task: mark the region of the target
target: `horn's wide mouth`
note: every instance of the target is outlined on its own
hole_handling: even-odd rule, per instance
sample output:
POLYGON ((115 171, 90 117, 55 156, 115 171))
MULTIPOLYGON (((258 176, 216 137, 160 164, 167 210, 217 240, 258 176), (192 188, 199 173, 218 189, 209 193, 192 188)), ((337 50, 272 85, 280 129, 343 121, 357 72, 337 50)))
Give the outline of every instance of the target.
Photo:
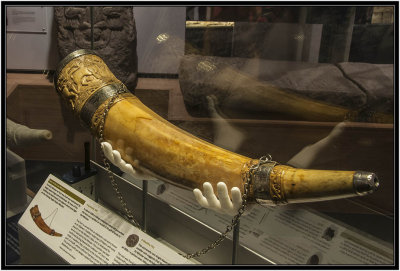
POLYGON ((96 55, 97 55, 93 50, 85 49, 81 49, 74 51, 69 54, 61 60, 57 66, 57 68, 54 75, 54 84, 56 91, 57 89, 57 83, 59 75, 63 68, 72 60, 83 55, 89 54, 96 55))

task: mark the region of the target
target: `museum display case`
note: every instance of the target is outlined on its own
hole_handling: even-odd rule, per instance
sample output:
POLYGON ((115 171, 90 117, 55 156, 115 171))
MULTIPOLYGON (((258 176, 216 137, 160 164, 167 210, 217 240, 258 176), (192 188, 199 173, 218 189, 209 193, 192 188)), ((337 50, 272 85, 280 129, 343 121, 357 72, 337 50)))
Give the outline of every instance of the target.
POLYGON ((38 6, 26 7, 7 5, 7 42, 6 107, 7 149, 6 185, 7 211, 7 264, 170 264, 255 265, 394 266, 396 262, 396 219, 395 145, 394 22, 395 6, 200 6, 176 7, 112 6, 38 6))

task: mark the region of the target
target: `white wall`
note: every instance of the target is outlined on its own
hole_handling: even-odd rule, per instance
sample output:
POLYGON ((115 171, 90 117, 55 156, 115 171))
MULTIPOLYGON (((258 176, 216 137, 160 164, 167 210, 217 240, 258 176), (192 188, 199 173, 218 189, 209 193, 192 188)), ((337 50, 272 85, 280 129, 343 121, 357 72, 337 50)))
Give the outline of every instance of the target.
MULTIPOLYGON (((186 7, 134 7, 134 14, 136 23, 137 35, 138 71, 141 73, 165 73, 176 74, 178 69, 180 58, 184 53, 185 23, 186 11, 186 7)), ((56 42, 56 33, 55 24, 53 20, 53 7, 46 7, 48 32, 46 34, 24 33, 7 33, 7 69, 43 70, 55 69, 59 60, 56 42)))
POLYGON ((45 7, 47 19, 47 33, 7 33, 6 61, 7 69, 39 70, 44 70, 55 69, 56 66, 59 60, 55 40, 56 42, 56 32, 55 25, 53 21, 53 7, 45 7))

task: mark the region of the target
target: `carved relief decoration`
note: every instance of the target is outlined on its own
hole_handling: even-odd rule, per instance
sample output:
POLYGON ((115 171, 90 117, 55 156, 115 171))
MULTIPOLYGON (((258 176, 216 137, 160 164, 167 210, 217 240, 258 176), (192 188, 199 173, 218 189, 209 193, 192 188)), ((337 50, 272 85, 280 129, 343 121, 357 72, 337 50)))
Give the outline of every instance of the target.
POLYGON ((61 95, 69 104, 74 112, 75 112, 79 115, 83 105, 87 100, 95 91, 104 86, 113 83, 120 82, 108 68, 106 64, 98 56, 92 55, 83 55, 72 60, 63 68, 58 77, 57 86, 59 86, 57 90, 61 95))
MULTIPOLYGON (((119 79, 127 86, 130 91, 133 91, 137 83, 136 25, 133 15, 133 7, 92 7, 93 13, 93 50, 106 61, 110 69, 115 75, 119 79)), ((91 17, 91 12, 90 7, 55 7, 54 10, 55 19, 57 23, 57 39, 60 58, 62 59, 70 53, 78 49, 91 49, 92 40, 91 17)))

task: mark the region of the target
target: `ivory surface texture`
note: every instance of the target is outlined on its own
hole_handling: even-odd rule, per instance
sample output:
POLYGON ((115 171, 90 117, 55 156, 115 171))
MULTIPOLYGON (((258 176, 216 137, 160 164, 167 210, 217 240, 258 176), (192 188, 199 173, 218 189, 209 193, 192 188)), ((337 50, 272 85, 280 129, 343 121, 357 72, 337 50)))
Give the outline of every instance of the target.
MULTIPOLYGON (((102 60, 94 54, 84 53, 73 58, 61 68, 56 76, 55 84, 58 92, 67 102, 75 113, 82 118, 81 113, 89 107, 93 112, 90 123, 86 123, 94 134, 101 138, 101 129, 103 133, 103 140, 109 142, 115 150, 120 152, 122 159, 137 169, 179 186, 190 189, 197 188, 202 189, 203 182, 210 182, 216 192, 218 182, 225 182, 230 192, 232 187, 237 187, 244 193, 244 175, 248 170, 250 166, 258 161, 223 149, 196 137, 173 125, 158 115, 146 106, 136 97, 126 90, 123 94, 106 96, 102 102, 91 104, 92 98, 104 91, 104 87, 113 84, 119 88, 124 88, 123 84, 113 75, 102 60)), ((325 198, 333 198, 354 196, 353 177, 355 171, 329 171, 296 169, 288 166, 276 165, 272 169, 268 177, 262 178, 262 184, 270 187, 265 190, 274 203, 321 200, 325 198)), ((254 200, 254 186, 251 182, 249 194, 249 200, 254 200)))

